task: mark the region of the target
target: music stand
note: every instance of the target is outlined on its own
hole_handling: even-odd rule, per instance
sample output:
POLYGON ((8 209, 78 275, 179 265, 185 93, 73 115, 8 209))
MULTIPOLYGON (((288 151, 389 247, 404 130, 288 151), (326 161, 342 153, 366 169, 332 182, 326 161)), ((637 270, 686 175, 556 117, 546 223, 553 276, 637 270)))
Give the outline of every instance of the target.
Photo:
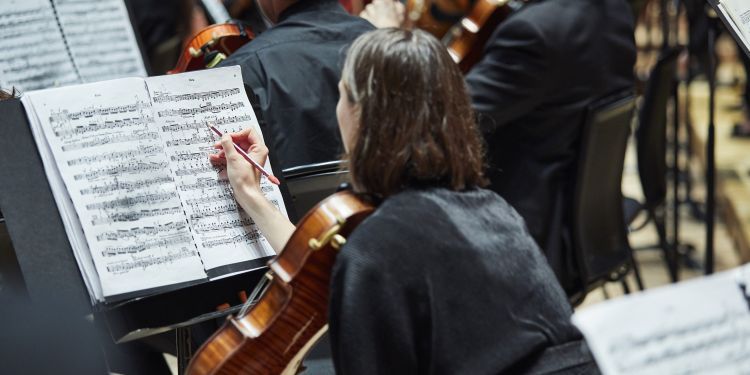
POLYGON ((709 59, 708 79, 709 83, 709 119, 706 149, 706 181, 707 187, 706 210, 706 243, 705 266, 705 274, 711 274, 714 270, 714 238, 716 205, 715 198, 715 119, 716 63, 714 54, 715 42, 718 32, 719 24, 716 17, 723 22, 732 37, 746 54, 750 55, 750 47, 747 40, 742 35, 735 23, 720 0, 707 0, 716 15, 709 15, 710 22, 708 43, 709 59))
MULTIPOLYGON (((64 301, 80 316, 93 315, 104 322, 114 343, 122 343, 177 329, 177 337, 189 335, 189 327, 197 323, 225 316, 237 310, 242 303, 241 292, 249 294, 266 271, 261 269, 195 285, 164 293, 131 299, 117 303, 100 303, 92 306, 48 182, 29 125, 25 111, 19 99, 10 99, 0 103, 0 166, 0 209, 3 213, 30 299, 40 305, 49 305, 55 301, 64 301), (232 307, 217 312, 217 307, 228 303, 232 307)), ((293 206, 280 169, 273 173, 282 180, 281 193, 287 207, 293 206)), ((177 352, 181 371, 187 363, 189 351, 178 342, 177 352)), ((260 112, 255 112, 264 134, 271 134, 260 112)), ((246 87, 253 108, 259 108, 257 99, 250 88, 246 87)), ((269 156, 273 165, 280 165, 273 159, 275 154, 272 149, 269 156)), ((295 213, 289 209, 290 220, 296 221, 295 213)))

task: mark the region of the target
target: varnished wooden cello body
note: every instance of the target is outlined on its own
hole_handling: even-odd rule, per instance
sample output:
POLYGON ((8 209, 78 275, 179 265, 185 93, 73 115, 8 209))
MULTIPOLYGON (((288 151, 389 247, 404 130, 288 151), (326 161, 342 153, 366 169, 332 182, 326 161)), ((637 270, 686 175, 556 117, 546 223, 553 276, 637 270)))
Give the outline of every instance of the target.
POLYGON ((496 27, 515 11, 521 7, 524 1, 516 0, 407 0, 405 26, 419 28, 429 32, 442 40, 454 61, 458 64, 462 72, 467 73, 473 65, 477 63, 481 57, 485 45, 496 27))
POLYGON ((485 45, 497 26, 522 5, 519 1, 509 0, 476 0, 470 11, 443 36, 442 40, 452 58, 459 66, 463 73, 467 73, 473 65, 480 60, 485 45))
MULTIPOLYGON (((373 206, 360 199, 352 193, 347 191, 334 194, 320 203, 303 218, 282 252, 270 262, 264 285, 260 285, 255 291, 262 294, 255 305, 248 303, 237 316, 228 318, 224 325, 196 352, 187 369, 188 375, 229 374, 296 374, 304 356, 323 333, 327 330, 328 316, 328 297, 331 272, 337 253, 355 227, 374 210, 373 206)), ((250 302, 256 299, 251 295, 250 302)))

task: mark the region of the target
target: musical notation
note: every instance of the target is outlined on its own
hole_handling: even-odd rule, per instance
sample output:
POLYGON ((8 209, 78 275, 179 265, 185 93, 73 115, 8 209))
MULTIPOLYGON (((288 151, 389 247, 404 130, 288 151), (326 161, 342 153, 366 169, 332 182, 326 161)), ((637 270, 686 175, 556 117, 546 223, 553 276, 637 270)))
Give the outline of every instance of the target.
POLYGON ((96 203, 88 204, 84 207, 88 210, 123 208, 134 206, 140 204, 149 204, 167 202, 178 197, 175 192, 168 192, 166 193, 161 193, 142 195, 131 197, 120 198, 96 203))
POLYGON ((233 195, 230 191, 229 193, 222 193, 189 199, 184 202, 188 205, 196 205, 212 203, 219 202, 225 202, 229 200, 234 200, 233 195))
POLYGON ((173 236, 147 241, 137 241, 137 244, 122 246, 107 246, 102 252, 102 256, 107 257, 111 257, 119 255, 132 254, 136 254, 155 248, 159 248, 177 244, 190 243, 192 242, 192 237, 188 234, 183 234, 181 235, 173 236))
POLYGON ((81 125, 71 128, 59 128, 55 130, 55 135, 62 138, 66 138, 75 135, 84 135, 88 133, 97 132, 104 130, 120 129, 135 126, 139 126, 143 127, 153 121, 147 118, 124 118, 126 119, 107 120, 102 123, 98 123, 94 122, 87 125, 81 125))
POLYGON ((198 255, 195 249, 183 248, 177 252, 169 252, 168 254, 160 256, 151 256, 140 258, 130 261, 124 261, 111 264, 106 267, 107 271, 116 274, 126 273, 135 269, 142 269, 144 270, 152 266, 166 264, 170 264, 178 260, 195 257, 199 256, 198 255))
POLYGON ((198 114, 213 113, 219 113, 225 111, 233 111, 245 107, 245 104, 241 102, 237 102, 225 103, 217 105, 213 105, 209 102, 198 107, 167 109, 157 112, 158 117, 164 117, 179 116, 183 117, 188 116, 193 116, 198 114))
MULTIPOLYGON (((183 123, 168 125, 162 127, 163 132, 175 133, 187 130, 205 130, 207 127, 207 122, 200 122, 195 121, 183 123)), ((234 116, 228 116, 218 117, 210 121, 217 126, 226 125, 231 125, 251 121, 253 117, 249 115, 236 115, 234 116)))
POLYGON ((144 110, 150 109, 150 104, 145 101, 138 101, 134 103, 123 105, 107 106, 91 107, 78 111, 70 112, 66 110, 53 111, 50 116, 50 121, 53 123, 66 123, 72 120, 78 120, 82 118, 92 118, 118 114, 133 113, 138 113, 144 110))
POLYGON ((141 156, 153 155, 161 153, 164 151, 163 147, 155 145, 139 145, 137 149, 135 149, 120 151, 105 153, 92 156, 84 156, 66 161, 69 166, 75 166, 101 162, 110 162, 135 158, 141 156))
POLYGON ((85 141, 67 144, 62 146, 62 151, 70 151, 83 149, 105 145, 129 142, 149 140, 159 140, 159 135, 155 132, 141 132, 143 133, 127 134, 118 134, 110 136, 102 136, 90 141, 85 141))
POLYGON ((117 180, 97 185, 92 185, 91 187, 79 190, 81 195, 101 195, 118 191, 124 191, 131 192, 136 190, 150 187, 154 185, 159 185, 163 184, 174 183, 174 178, 167 176, 150 179, 141 179, 130 182, 117 180))
POLYGON ((743 343, 750 344, 750 327, 747 309, 739 311, 727 311, 718 316, 708 317, 685 326, 676 327, 668 325, 647 335, 623 337, 620 341, 612 343, 608 349, 614 359, 619 372, 623 374, 638 373, 651 369, 659 364, 670 363, 669 368, 673 369, 675 373, 699 373, 703 371, 709 372, 716 369, 717 363, 712 361, 692 362, 684 361, 688 357, 705 355, 707 351, 729 346, 737 349, 724 352, 720 362, 729 363, 744 362, 750 370, 750 347, 737 345, 743 343), (652 348, 647 353, 642 348, 652 348))
POLYGON ((183 184, 179 186, 179 190, 184 192, 187 191, 199 190, 219 188, 226 189, 230 186, 228 180, 220 180, 213 178, 198 178, 195 183, 183 184))
POLYGON ((95 215, 92 217, 91 224, 94 225, 109 224, 121 222, 132 222, 147 218, 168 216, 178 214, 183 211, 181 207, 168 207, 166 208, 161 208, 149 210, 126 211, 113 213, 105 216, 99 216, 95 215))
POLYGON ((65 41, 56 21, 54 10, 49 0, 2 0, 0 4, 0 48, 3 52, 0 56, 0 86, 8 88, 14 87, 23 91, 39 89, 78 82, 79 77, 66 48, 65 41), (33 45, 33 51, 29 50, 33 45))
MULTIPOLYGON (((168 158, 172 162, 176 185, 188 220, 193 229, 196 245, 207 270, 233 262, 241 262, 274 253, 265 241, 257 241, 258 232, 254 223, 241 214, 228 183, 219 179, 218 169, 208 162, 208 154, 218 139, 207 129, 208 122, 224 131, 235 131, 251 125, 260 131, 254 112, 245 94, 241 79, 241 71, 237 66, 171 76, 149 77, 149 86, 152 96, 153 108, 168 158)), ((272 188, 264 191, 271 195, 279 193, 272 188)))
POLYGON ((154 91, 153 101, 157 103, 186 101, 189 100, 202 100, 224 98, 231 96, 239 95, 241 91, 239 88, 231 88, 229 89, 215 90, 203 92, 180 94, 172 94, 165 92, 154 91))
POLYGON ((231 237, 214 240, 210 240, 202 242, 201 245, 205 248, 212 248, 225 245, 230 245, 234 244, 250 242, 254 242, 261 238, 261 235, 259 231, 255 230, 249 232, 231 237))
POLYGON ((85 179, 91 181, 103 176, 117 176, 125 174, 138 173, 142 173, 152 171, 162 170, 168 167, 168 162, 153 162, 149 163, 137 162, 132 162, 127 164, 121 164, 107 169, 90 171, 82 174, 77 174, 73 176, 74 180, 80 180, 85 179))
POLYGON ((98 241, 106 241, 104 240, 114 241, 131 238, 135 239, 144 236, 153 236, 164 233, 169 233, 177 231, 184 232, 187 226, 186 222, 171 222, 166 224, 160 225, 140 227, 136 227, 128 229, 120 229, 120 230, 104 232, 96 236, 98 241))
POLYGON ((224 214, 229 213, 237 212, 239 208, 236 203, 229 202, 225 204, 219 205, 215 205, 210 207, 204 208, 194 208, 189 216, 191 220, 196 220, 205 219, 205 218, 224 214))
POLYGON ((88 82, 130 76, 138 76, 143 77, 147 75, 126 7, 122 0, 52 0, 55 4, 60 24, 75 65, 80 73, 81 81, 88 82))
POLYGON ((208 157, 206 152, 182 152, 174 154, 170 158, 171 160, 176 162, 187 161, 193 161, 200 160, 205 161, 208 157))
POLYGON ((750 279, 750 266, 745 265, 735 269, 717 273, 713 275, 658 288, 654 288, 627 298, 611 300, 576 311, 572 320, 584 335, 602 373, 615 375, 624 374, 741 374, 750 372, 750 310, 746 288, 750 279))
POLYGON ((198 134, 194 134, 188 138, 179 138, 170 140, 166 142, 168 147, 181 146, 200 145, 204 145, 208 143, 213 143, 214 137, 208 133, 203 135, 198 134))
POLYGON ((194 230, 198 233, 208 233, 222 230, 231 229, 235 229, 240 228, 247 227, 255 223, 250 217, 246 217, 228 220, 208 223, 198 223, 194 226, 194 230))
POLYGON ((202 166, 193 168, 179 169, 174 173, 178 176, 192 176, 208 172, 216 172, 217 168, 209 164, 207 164, 202 166))

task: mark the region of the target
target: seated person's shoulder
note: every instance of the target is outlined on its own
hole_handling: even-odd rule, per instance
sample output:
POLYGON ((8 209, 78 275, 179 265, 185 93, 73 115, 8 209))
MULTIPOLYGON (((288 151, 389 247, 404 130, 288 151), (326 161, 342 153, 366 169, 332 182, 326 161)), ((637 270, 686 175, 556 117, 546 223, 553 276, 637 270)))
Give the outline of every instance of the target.
MULTIPOLYGON (((527 248, 534 249, 533 239, 528 235, 523 219, 508 203, 494 192, 483 189, 476 189, 459 192, 455 192, 445 189, 430 189, 426 190, 408 190, 395 195, 383 202, 373 214, 362 222, 350 236, 347 246, 350 250, 341 253, 358 258, 366 257, 368 261, 388 263, 394 261, 404 262, 411 258, 418 259, 431 256, 436 247, 449 243, 459 243, 468 234, 482 236, 500 241, 511 240, 516 244, 525 244, 527 248)), ((468 246, 482 246, 478 244, 468 244, 468 246)))

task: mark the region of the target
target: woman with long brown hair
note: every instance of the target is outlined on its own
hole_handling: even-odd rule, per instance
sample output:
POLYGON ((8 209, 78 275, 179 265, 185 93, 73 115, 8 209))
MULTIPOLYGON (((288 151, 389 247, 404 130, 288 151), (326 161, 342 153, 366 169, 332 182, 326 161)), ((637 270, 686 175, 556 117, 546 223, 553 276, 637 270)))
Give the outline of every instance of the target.
MULTIPOLYGON (((499 195, 484 189, 482 147, 461 74, 440 42, 425 32, 383 28, 360 36, 348 51, 341 78, 337 114, 354 191, 382 201, 377 210, 354 230, 335 261, 330 292, 329 325, 336 372, 347 374, 442 373, 482 374, 569 371, 582 373, 595 368, 577 330, 570 324, 571 307, 539 249, 527 232, 522 219, 499 195)), ((261 195, 258 173, 232 148, 232 140, 242 145, 257 162, 264 162, 268 150, 256 135, 249 130, 225 136, 217 146, 224 149, 211 157, 214 163, 224 165, 236 197, 277 251, 281 250, 295 228, 261 195)))

